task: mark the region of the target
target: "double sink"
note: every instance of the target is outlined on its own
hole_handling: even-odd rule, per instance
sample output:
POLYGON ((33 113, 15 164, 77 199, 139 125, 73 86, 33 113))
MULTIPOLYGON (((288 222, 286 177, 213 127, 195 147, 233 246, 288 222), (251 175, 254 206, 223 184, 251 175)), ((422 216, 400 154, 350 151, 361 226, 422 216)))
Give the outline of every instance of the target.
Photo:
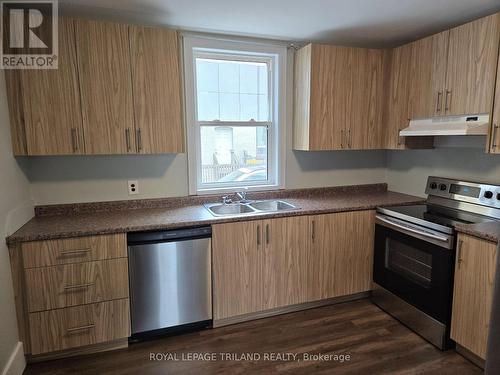
POLYGON ((231 203, 214 203, 204 204, 205 208, 214 216, 220 217, 221 216, 236 216, 248 214, 265 213, 278 212, 297 209, 299 209, 292 204, 282 200, 262 200, 260 201, 239 202, 231 203))

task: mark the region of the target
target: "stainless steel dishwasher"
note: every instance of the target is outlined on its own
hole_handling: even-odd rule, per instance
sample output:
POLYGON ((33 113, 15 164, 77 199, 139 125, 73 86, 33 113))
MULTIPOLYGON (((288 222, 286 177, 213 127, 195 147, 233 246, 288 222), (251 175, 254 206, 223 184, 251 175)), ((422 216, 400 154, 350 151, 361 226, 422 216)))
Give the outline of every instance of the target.
POLYGON ((205 227, 153 232, 128 233, 129 274, 131 309, 132 341, 175 331, 190 330, 210 326, 212 317, 211 260, 211 227, 205 227))

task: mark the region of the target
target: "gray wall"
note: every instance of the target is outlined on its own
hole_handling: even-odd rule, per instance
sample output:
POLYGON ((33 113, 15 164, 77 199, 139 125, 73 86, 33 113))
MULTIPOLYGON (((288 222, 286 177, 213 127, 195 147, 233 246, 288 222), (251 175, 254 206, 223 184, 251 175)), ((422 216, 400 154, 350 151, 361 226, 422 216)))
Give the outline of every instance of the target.
POLYGON ((424 196, 426 178, 430 175, 482 182, 500 184, 500 155, 486 155, 483 148, 438 148, 433 150, 387 151, 387 181, 390 189, 420 196, 424 196))
POLYGON ((8 251, 3 238, 12 233, 33 216, 33 211, 29 183, 12 154, 7 105, 3 75, 3 71, 0 71, 0 174, 2 182, 2 187, 0 195, 0 372, 2 372, 18 342, 18 335, 9 258, 8 251))

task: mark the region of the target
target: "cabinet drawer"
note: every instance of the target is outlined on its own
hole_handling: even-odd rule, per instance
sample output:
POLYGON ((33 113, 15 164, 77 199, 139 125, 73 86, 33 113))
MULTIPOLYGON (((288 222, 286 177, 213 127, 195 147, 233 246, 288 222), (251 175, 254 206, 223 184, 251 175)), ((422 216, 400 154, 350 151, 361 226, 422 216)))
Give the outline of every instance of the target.
POLYGON ((128 298, 112 301, 29 314, 29 320, 31 331, 31 342, 33 355, 105 342, 128 337, 130 333, 130 323, 129 302, 128 298))
POLYGON ((120 258, 110 260, 80 263, 48 267, 25 269, 26 283, 26 292, 29 312, 40 311, 92 303, 123 298, 128 298, 129 291, 128 284, 128 263, 127 258, 120 258))
POLYGON ((104 235, 52 240, 45 241, 27 242, 22 244, 23 264, 25 268, 40 267, 71 263, 99 260, 126 257, 127 253, 126 234, 114 234, 112 235, 104 235))

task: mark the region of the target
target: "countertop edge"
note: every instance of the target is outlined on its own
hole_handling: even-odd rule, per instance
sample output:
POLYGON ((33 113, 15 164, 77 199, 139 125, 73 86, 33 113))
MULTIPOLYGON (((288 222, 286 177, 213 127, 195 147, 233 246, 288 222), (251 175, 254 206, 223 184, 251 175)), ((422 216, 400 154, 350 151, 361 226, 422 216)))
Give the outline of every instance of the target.
POLYGON ((479 228, 471 227, 471 224, 466 224, 456 226, 456 231, 460 233, 468 235, 488 241, 494 243, 499 243, 500 233, 500 223, 497 223, 498 227, 498 231, 497 232, 484 229, 484 230, 479 228))

